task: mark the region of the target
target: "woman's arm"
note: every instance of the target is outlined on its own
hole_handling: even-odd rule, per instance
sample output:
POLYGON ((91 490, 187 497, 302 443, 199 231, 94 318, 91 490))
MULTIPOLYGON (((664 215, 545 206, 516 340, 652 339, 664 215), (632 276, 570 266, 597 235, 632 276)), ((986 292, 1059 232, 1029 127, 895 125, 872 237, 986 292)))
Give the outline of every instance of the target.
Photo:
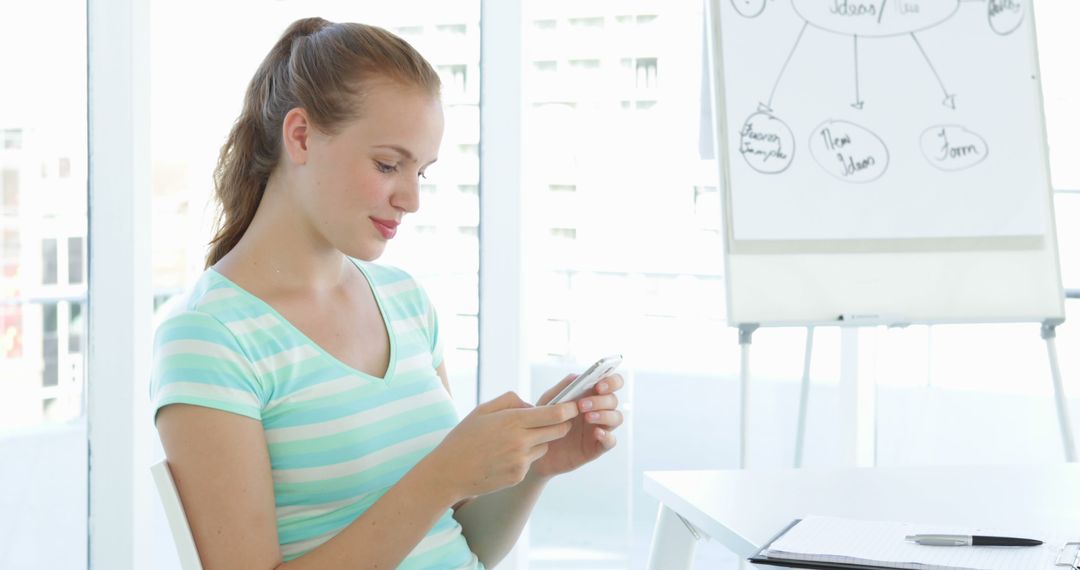
POLYGON ((421 461, 361 516, 332 539, 295 560, 283 564, 278 540, 270 462, 261 423, 248 417, 199 406, 174 404, 163 407, 157 416, 157 426, 204 569, 322 569, 393 568, 402 561, 448 508, 459 499, 428 463, 421 461))
MULTIPOLYGON (((455 519, 461 524, 463 533, 471 549, 486 567, 491 568, 504 558, 517 541, 526 522, 547 481, 535 477, 530 473, 521 483, 490 494, 468 499, 455 507, 455 519)), ((451 393, 445 362, 439 365, 436 370, 447 392, 451 393)))
POLYGON ((324 544, 287 563, 283 563, 277 535, 270 461, 261 423, 251 418, 200 406, 173 404, 163 407, 157 415, 157 427, 205 569, 314 569, 325 570, 396 567, 415 547, 445 511, 465 497, 485 495, 521 483, 533 462, 547 451, 547 443, 565 437, 577 412, 572 404, 534 408, 510 393, 480 405, 445 437, 444 441, 425 457, 358 518, 324 544))
MULTIPOLYGON (((528 475, 516 485, 469 500, 456 508, 454 516, 461 526, 471 549, 488 568, 493 567, 507 555, 515 544, 546 484, 555 475, 572 470, 595 459, 616 445, 612 431, 622 423, 622 414, 617 410, 618 400, 614 393, 623 386, 623 378, 617 374, 606 378, 589 392, 590 395, 577 401, 549 407, 574 406, 590 413, 578 415, 571 421, 571 430, 563 437, 550 443, 546 453, 531 465, 528 475)), ((533 409, 540 410, 577 376, 570 375, 544 393, 539 400, 540 406, 533 409)), ((436 370, 449 392, 449 384, 445 367, 441 364, 436 370)))
POLYGON ((492 568, 508 554, 517 541, 530 515, 546 484, 548 479, 540 478, 530 472, 522 482, 516 485, 469 501, 455 511, 454 517, 461 524, 463 533, 471 549, 486 567, 492 568))

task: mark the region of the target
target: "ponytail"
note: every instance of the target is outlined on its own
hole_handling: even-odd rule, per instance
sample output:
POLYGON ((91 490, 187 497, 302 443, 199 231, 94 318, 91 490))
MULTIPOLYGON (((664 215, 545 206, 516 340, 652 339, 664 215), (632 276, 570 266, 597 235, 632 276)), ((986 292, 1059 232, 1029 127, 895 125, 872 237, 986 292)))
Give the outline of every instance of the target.
POLYGON ((282 140, 281 130, 285 115, 294 108, 305 108, 314 126, 331 135, 347 121, 360 115, 359 102, 373 78, 384 78, 424 89, 435 97, 439 94, 440 80, 428 62, 405 41, 380 28, 354 23, 332 23, 319 17, 297 20, 287 29, 259 66, 247 88, 242 109, 221 150, 213 176, 216 198, 220 207, 215 235, 211 242, 205 265, 211 267, 236 246, 250 225, 260 203, 271 173, 278 163, 282 140))

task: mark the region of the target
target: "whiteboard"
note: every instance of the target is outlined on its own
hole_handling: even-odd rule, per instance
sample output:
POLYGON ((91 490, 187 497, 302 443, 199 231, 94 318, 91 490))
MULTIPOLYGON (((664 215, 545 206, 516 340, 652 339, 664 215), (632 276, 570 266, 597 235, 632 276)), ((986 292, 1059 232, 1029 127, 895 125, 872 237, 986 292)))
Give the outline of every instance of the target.
POLYGON ((724 204, 728 319, 732 324, 834 324, 840 315, 878 316, 884 324, 917 323, 1039 321, 1064 317, 1033 15, 1029 0, 709 0, 707 18, 716 146, 724 204))

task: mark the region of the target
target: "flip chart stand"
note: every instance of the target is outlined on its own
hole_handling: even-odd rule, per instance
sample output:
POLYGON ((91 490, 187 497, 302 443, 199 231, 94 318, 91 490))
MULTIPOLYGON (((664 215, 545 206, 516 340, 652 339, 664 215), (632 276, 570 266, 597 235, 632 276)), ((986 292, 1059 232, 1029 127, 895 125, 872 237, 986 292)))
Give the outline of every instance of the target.
MULTIPOLYGON (((1056 349, 1056 328, 1064 323, 1064 319, 1048 319, 1041 324, 1041 336, 1046 342, 1054 392, 1055 403, 1066 462, 1077 462, 1077 452, 1056 349)), ((747 468, 748 413, 750 385, 750 349, 753 334, 761 325, 757 323, 738 324, 740 351, 739 415, 739 433, 738 468, 747 468)), ((794 464, 796 468, 802 467, 806 427, 807 411, 810 383, 810 368, 812 355, 814 326, 810 324, 807 328, 803 372, 800 393, 795 445, 794 464)), ((875 326, 863 319, 838 318, 842 326, 875 326)), ((909 323, 891 322, 876 325, 905 326, 909 323)))

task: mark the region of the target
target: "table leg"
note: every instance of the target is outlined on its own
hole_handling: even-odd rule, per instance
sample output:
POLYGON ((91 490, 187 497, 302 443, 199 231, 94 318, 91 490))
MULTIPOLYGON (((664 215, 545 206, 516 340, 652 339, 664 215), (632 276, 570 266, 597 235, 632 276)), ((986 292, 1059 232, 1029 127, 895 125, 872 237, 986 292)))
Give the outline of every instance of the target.
POLYGON ((662 504, 660 504, 651 547, 647 570, 690 570, 698 538, 676 512, 662 504))

